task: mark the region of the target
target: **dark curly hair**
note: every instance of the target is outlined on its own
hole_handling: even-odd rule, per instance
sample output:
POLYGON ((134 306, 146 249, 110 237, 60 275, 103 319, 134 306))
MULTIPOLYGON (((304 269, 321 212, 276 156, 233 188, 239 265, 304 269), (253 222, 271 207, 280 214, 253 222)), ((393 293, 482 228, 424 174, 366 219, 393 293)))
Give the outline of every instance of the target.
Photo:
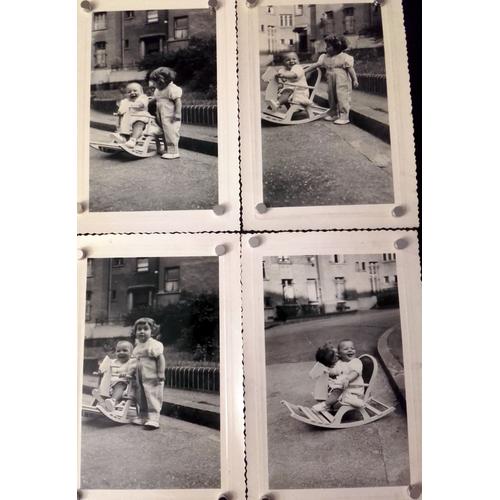
POLYGON ((333 366, 337 357, 337 353, 331 342, 327 342, 322 346, 317 349, 315 357, 316 361, 328 367, 333 366))
POLYGON ((346 40, 344 36, 327 35, 324 39, 326 45, 331 47, 336 50, 335 51, 339 53, 347 49, 348 45, 346 40))

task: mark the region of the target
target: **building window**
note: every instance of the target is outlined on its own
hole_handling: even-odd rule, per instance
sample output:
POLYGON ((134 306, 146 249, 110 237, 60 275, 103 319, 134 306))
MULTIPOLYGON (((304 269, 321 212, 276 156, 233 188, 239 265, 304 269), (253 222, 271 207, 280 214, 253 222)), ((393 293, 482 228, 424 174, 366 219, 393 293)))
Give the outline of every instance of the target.
POLYGON ((149 270, 149 259, 147 258, 137 258, 136 264, 137 263, 136 271, 139 272, 148 272, 149 270))
POLYGON ((106 42, 96 42, 95 45, 95 67, 98 68, 105 68, 107 64, 106 49, 106 42))
POLYGON ((362 261, 364 262, 361 262, 361 271, 364 271, 362 272, 366 271, 366 262, 362 261))
POLYGON ((88 259, 87 260, 87 277, 92 277, 94 274, 94 260, 90 258, 88 259))
POLYGON ((164 291, 167 293, 179 293, 180 287, 180 267, 173 267, 171 268, 165 268, 164 283, 164 291))
POLYGON ((307 284, 308 300, 310 304, 318 303, 318 297, 317 280, 315 279, 307 279, 307 284))
POLYGON ((95 13, 93 17, 93 29, 94 31, 107 29, 106 28, 106 12, 102 12, 98 13, 95 13))
POLYGON ((283 299, 284 303, 294 303, 296 302, 295 297, 295 293, 292 279, 282 279, 283 299))
POLYGON ((265 31, 265 26, 262 24, 260 28, 260 31, 263 32, 265 31))
POLYGON ((292 14, 281 14, 280 17, 280 26, 283 27, 292 27, 292 14))
POLYGON ((111 299, 112 301, 116 301, 117 294, 116 290, 111 290, 111 299))
POLYGON ((141 45, 141 53, 143 56, 154 54, 159 54, 163 52, 163 38, 160 36, 149 36, 142 39, 140 43, 141 45))
POLYGON ((281 264, 291 264, 290 258, 287 256, 281 256, 279 257, 278 258, 278 263, 281 264))
POLYGON ((273 15, 274 13, 274 7, 272 6, 267 6, 267 13, 273 15))
POLYGON ((300 4, 295 6, 295 15, 298 16, 302 16, 303 14, 303 5, 300 4))
POLYGON ((334 264, 343 264, 344 262, 344 255, 340 254, 334 254, 332 259, 334 264))
POLYGON ((124 42, 124 49, 126 50, 130 48, 129 44, 129 40, 127 39, 125 39, 124 42))
POLYGON ((146 22, 147 24, 158 23, 159 21, 159 11, 157 10, 150 10, 146 12, 146 22))
POLYGON ((334 18, 334 12, 332 11, 326 11, 325 14, 326 19, 333 20, 334 18))
POLYGON ((174 39, 184 39, 188 38, 188 17, 186 16, 181 16, 183 17, 178 17, 174 18, 174 39))
POLYGON ((389 280, 389 276, 384 276, 384 281, 387 285, 390 281, 389 280))
POLYGON ((280 41, 283 46, 285 44, 285 40, 283 39, 280 40, 280 41))
POLYGON ((349 7, 344 9, 344 34, 354 34, 355 32, 355 28, 354 9, 353 7, 349 7))
POLYGON ((394 277, 394 283, 397 284, 398 283, 398 279, 397 275, 394 275, 393 279, 394 277))
POLYGON ((91 305, 92 291, 87 290, 86 293, 86 302, 85 315, 85 319, 86 321, 90 321, 91 317, 91 305))
POLYGON ((124 265, 124 259, 122 258, 113 258, 112 261, 112 267, 123 267, 124 265))
POLYGON ((135 16, 135 12, 133 11, 125 11, 125 19, 133 19, 135 16))
POLYGON ((293 45, 294 43, 293 39, 290 39, 289 41, 289 45, 293 45))

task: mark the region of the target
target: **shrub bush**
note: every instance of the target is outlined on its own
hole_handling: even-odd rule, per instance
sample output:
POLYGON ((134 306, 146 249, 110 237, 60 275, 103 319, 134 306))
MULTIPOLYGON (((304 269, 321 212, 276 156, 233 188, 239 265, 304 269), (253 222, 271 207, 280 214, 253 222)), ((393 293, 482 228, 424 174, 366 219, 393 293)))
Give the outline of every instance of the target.
POLYGON ((193 37, 189 42, 188 46, 177 51, 164 54, 154 54, 146 56, 143 60, 139 62, 139 69, 148 71, 148 78, 151 71, 161 66, 166 66, 175 70, 177 74, 176 83, 181 87, 185 86, 194 91, 202 91, 206 94, 205 99, 216 99, 217 77, 216 52, 216 41, 215 37, 204 39, 193 37))
POLYGON ((143 307, 132 310, 125 319, 125 325, 133 325, 136 319, 145 316, 153 318, 160 326, 160 335, 156 338, 166 345, 173 345, 180 351, 195 353, 198 345, 206 352, 206 360, 213 361, 218 361, 219 357, 219 297, 214 294, 203 294, 197 295, 182 293, 178 302, 162 307, 143 307))
POLYGON ((383 290, 377 293, 377 308, 392 307, 399 307, 399 302, 398 289, 396 288, 389 289, 383 290))

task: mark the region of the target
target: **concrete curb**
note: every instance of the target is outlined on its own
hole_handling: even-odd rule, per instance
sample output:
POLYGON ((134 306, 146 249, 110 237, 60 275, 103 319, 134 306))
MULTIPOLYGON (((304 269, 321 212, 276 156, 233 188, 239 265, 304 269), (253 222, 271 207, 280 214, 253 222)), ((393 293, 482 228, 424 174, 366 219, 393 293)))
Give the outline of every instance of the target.
MULTIPOLYGON (((205 408, 200 405, 190 406, 178 403, 168 401, 164 401, 162 406, 161 413, 163 415, 201 425, 217 430, 220 430, 220 413, 217 411, 205 408)), ((91 392, 95 387, 85 384, 84 384, 82 388, 84 394, 91 394, 91 392)))
MULTIPOLYGON (((185 135, 180 137, 179 147, 188 150, 213 156, 218 156, 218 146, 217 142, 186 136, 185 135)), ((92 120, 90 122, 90 127, 101 130, 111 132, 116 132, 116 125, 92 120)))
MULTIPOLYGON (((351 123, 379 138, 390 145, 390 130, 389 125, 385 123, 351 108, 349 116, 351 123)), ((315 102, 324 107, 329 107, 328 100, 322 98, 318 96, 315 102)))
POLYGON ((389 337, 399 325, 395 325, 384 332, 380 337, 377 344, 377 350, 383 367, 387 374, 390 383, 395 392, 398 399, 402 406, 406 408, 405 384, 404 375, 404 368, 391 352, 388 345, 388 339, 389 337))

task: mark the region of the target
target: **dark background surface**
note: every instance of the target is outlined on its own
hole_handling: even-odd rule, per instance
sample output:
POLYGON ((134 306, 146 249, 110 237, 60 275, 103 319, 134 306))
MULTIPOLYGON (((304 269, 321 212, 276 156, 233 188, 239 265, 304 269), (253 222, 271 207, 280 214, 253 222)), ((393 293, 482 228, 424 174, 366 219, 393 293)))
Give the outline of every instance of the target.
POLYGON ((403 5, 404 13, 410 76, 415 140, 415 152, 416 158, 420 224, 418 231, 420 244, 419 248, 421 263, 422 267, 422 207, 421 203, 422 177, 422 79, 422 5, 420 0, 403 0, 403 5))

